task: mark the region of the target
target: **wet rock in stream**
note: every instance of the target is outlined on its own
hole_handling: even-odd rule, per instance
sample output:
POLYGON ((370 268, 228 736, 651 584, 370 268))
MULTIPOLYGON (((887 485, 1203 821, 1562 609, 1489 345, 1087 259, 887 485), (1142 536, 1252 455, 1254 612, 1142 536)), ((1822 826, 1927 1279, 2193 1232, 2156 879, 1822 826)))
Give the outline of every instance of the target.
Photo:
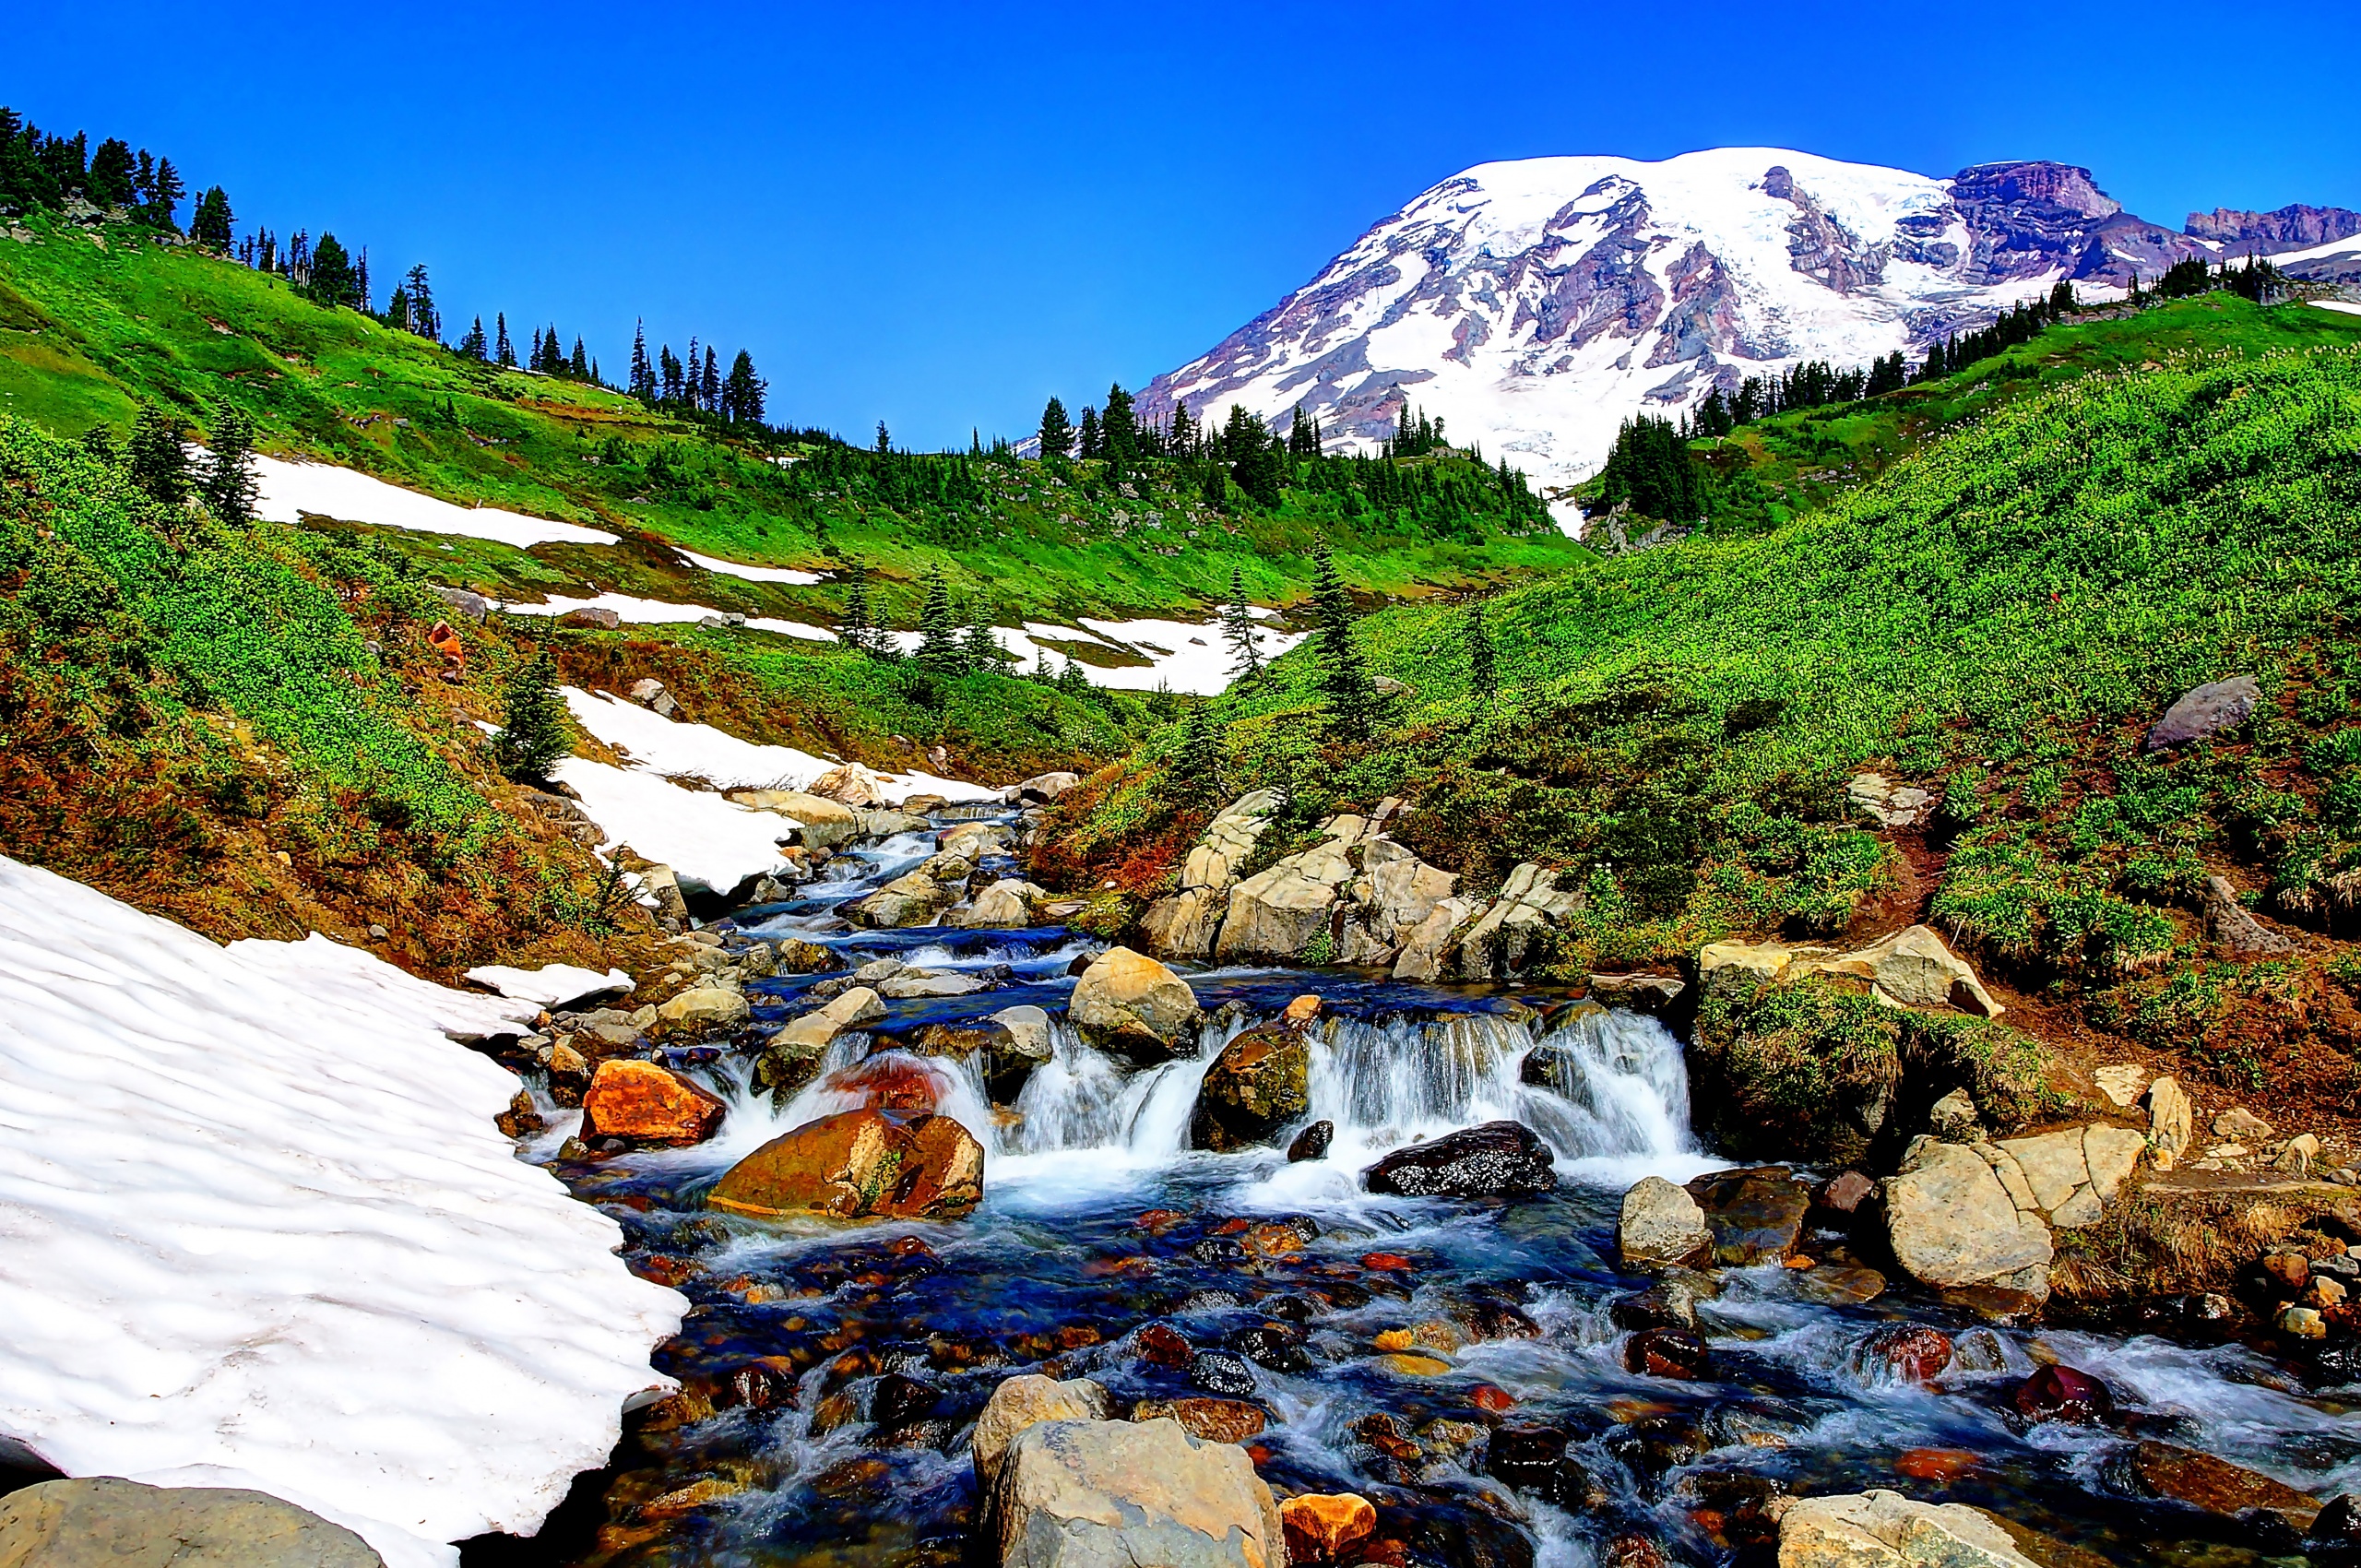
POLYGON ((1556 1184, 1552 1152, 1536 1133, 1517 1122, 1498 1121, 1456 1132, 1388 1154, 1363 1172, 1363 1184, 1370 1193, 1418 1197, 1485 1198, 1530 1196, 1551 1190, 1556 1184))

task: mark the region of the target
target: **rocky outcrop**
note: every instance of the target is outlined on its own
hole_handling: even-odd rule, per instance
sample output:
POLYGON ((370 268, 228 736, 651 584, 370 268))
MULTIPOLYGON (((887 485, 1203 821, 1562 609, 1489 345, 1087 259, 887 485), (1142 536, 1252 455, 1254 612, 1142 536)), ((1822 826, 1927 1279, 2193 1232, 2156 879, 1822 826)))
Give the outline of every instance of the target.
POLYGON ((658 1006, 658 1016, 666 1023, 695 1029, 728 1029, 744 1022, 751 1016, 751 1006, 739 991, 717 985, 705 985, 684 990, 658 1006))
POLYGON ((1054 802, 1080 783, 1080 775, 1071 771, 1054 771, 1032 777, 1003 791, 1001 798, 1003 803, 1016 805, 1038 805, 1054 802))
POLYGON ((198 1487, 165 1488, 109 1477, 43 1481, 0 1497, 0 1563, 33 1568, 385 1568, 380 1555, 354 1532, 280 1499, 250 1490, 198 1487))
POLYGON ((722 1100, 652 1062, 619 1059, 600 1063, 583 1098, 584 1119, 581 1135, 586 1139, 620 1138, 637 1146, 684 1146, 702 1142, 718 1127, 726 1112, 722 1100))
POLYGON ((2054 1253, 2050 1229, 2038 1211, 2021 1207, 1994 1166, 1974 1148, 1922 1137, 1912 1145, 1896 1174, 1883 1184, 1888 1241, 1898 1263, 1921 1282, 1940 1289, 1994 1285, 2035 1295, 2047 1293, 2047 1270, 2054 1253))
POLYGON ((2148 1142, 2152 1162, 2158 1171, 2168 1171, 2189 1152, 2194 1136, 2194 1107, 2174 1076, 2161 1076, 2149 1085, 2144 1099, 2150 1114, 2148 1142))
POLYGON ((2195 688, 2176 701, 2147 734, 2142 749, 2151 753, 2212 738, 2246 722, 2260 700, 2260 689, 2254 676, 2241 675, 2195 688))
POLYGON ((1191 1052, 1201 1011, 1194 994, 1186 982, 1163 964, 1124 947, 1115 947, 1095 958, 1077 981, 1069 1004, 1069 1019, 1090 1043, 1122 1052, 1144 1065, 1191 1052))
POLYGON ((2285 934, 2268 929, 2249 912, 2227 879, 2215 873, 2203 879, 2202 908, 2207 934, 2218 950, 2231 957, 2248 958, 2282 956, 2296 950, 2297 944, 2285 934))
POLYGON ((2148 1141, 2141 1132, 2103 1123, 2034 1136, 2001 1140, 1996 1145, 1979 1146, 1977 1152, 1993 1167, 2022 1211, 2040 1213, 2052 1227, 2071 1229, 2094 1225, 2136 1168, 2148 1141))
POLYGON ((1980 982, 1970 965, 1951 952, 1937 932, 1926 925, 1914 925, 1867 947, 1829 959, 1806 962, 1798 967, 1800 973, 1823 973, 1869 980, 1879 994, 1896 1004, 1917 1008, 1949 1008, 1984 1017, 1998 1017, 2004 1010, 1980 982))
POLYGON ((845 764, 824 772, 807 787, 807 792, 859 809, 868 810, 882 807, 886 804, 875 774, 859 764, 845 764))
POLYGON ((979 1484, 989 1493, 1008 1446, 1026 1431, 1046 1420, 1107 1420, 1111 1408, 1107 1389, 1086 1377, 1060 1382, 1036 1373, 1005 1379, 994 1390, 977 1421, 971 1439, 971 1459, 979 1484))
POLYGON ((949 1116, 872 1107, 824 1117, 772 1140, 729 1170, 706 1201, 714 1207, 761 1218, 815 1213, 843 1219, 946 1219, 966 1217, 981 1198, 983 1172, 982 1148, 967 1130, 949 1116))
POLYGON ((2292 1550, 2323 1511, 2320 1501, 2276 1480, 2208 1454, 2153 1441, 2142 1441, 2133 1454, 2130 1469, 2142 1487, 2152 1494, 2252 1526, 2275 1526, 2272 1533, 2279 1538, 2265 1543, 2278 1550, 2292 1550))
POLYGON ((948 923, 965 929, 1022 929, 1032 924, 1032 906, 1049 897, 1043 889, 1023 879, 1006 878, 992 884, 977 896, 970 905, 953 913, 948 923))
MULTIPOLYGON (((896 879, 860 900, 841 908, 842 915, 857 923, 875 930, 898 929, 926 925, 958 900, 962 890, 956 886, 947 886, 923 867, 896 879)), ((955 864, 966 868, 965 861, 955 864)))
POLYGON ((1240 879, 1241 869, 1286 799, 1278 790, 1258 789, 1218 812, 1183 863, 1180 892, 1151 904, 1141 923, 1150 951, 1175 957, 1200 958, 1210 956, 1226 910, 1229 891, 1240 879))
POLYGON ((864 836, 860 813, 836 800, 802 791, 749 789, 730 792, 728 798, 737 804, 790 818, 798 827, 795 841, 808 848, 836 849, 864 836))
POLYGON ((1290 1564, 1312 1564, 1335 1562, 1349 1547, 1374 1532, 1376 1522, 1375 1506, 1357 1493, 1312 1494, 1289 1497, 1279 1507, 1290 1564))
POLYGON ((1335 913, 1343 888, 1358 869, 1348 852, 1373 831, 1366 818, 1344 814, 1321 825, 1322 841, 1308 849, 1286 857, 1233 886, 1214 950, 1220 959, 1335 957, 1335 913))
POLYGON ((1370 1192, 1405 1196, 1469 1198, 1531 1196, 1555 1188, 1552 1151, 1533 1131, 1513 1121, 1498 1121, 1392 1151, 1363 1173, 1363 1184, 1370 1192))
POLYGON ((1854 778, 1847 786, 1847 802, 1854 814, 1872 826, 1890 829, 1919 827, 1925 824, 1933 812, 1934 798, 1926 789, 1898 784, 1878 773, 1866 773, 1854 778))
POLYGON ((1699 1207, 1710 1234, 1712 1262, 1722 1266, 1751 1266, 1760 1263, 1784 1261, 1796 1251, 1811 1201, 1809 1189, 1783 1166, 1710 1172, 1694 1179, 1685 1188, 1699 1207))
POLYGON ((1794 1500, 1779 1521, 1778 1568, 2041 1568, 2019 1549, 2015 1538, 1994 1515, 1966 1504, 1921 1503, 1887 1490, 1794 1500))
POLYGON ((1586 988, 1590 997, 1605 1007, 1657 1016, 1669 1010, 1688 990, 1686 982, 1677 975, 1594 972, 1587 977, 1586 988))
POLYGON ((1774 984, 1785 977, 1796 956, 1792 950, 1774 943, 1753 944, 1738 942, 1710 944, 1701 950, 1698 961, 1701 990, 1706 997, 1742 1000, 1751 996, 1763 986, 1774 984))
POLYGON ((1219 1153, 1276 1143, 1280 1134, 1309 1111, 1310 1044, 1305 1032, 1312 1019, 1305 1017, 1299 1024, 1284 1020, 1247 1030, 1227 1043, 1205 1072, 1192 1121, 1192 1146, 1219 1153))
POLYGON ((1455 897, 1441 900, 1421 922, 1406 934, 1393 970, 1394 979, 1429 983, 1442 977, 1446 956, 1451 953, 1459 933, 1486 908, 1481 902, 1455 897))
POLYGON ((1446 955, 1445 968, 1468 981, 1493 979, 1518 973, 1537 952, 1539 939, 1584 908, 1585 900, 1580 890, 1561 890, 1557 884, 1560 873, 1526 861, 1513 870, 1496 899, 1457 935, 1455 963, 1446 955))
POLYGON ((836 995, 825 1005, 792 1021, 770 1036, 756 1064, 753 1081, 754 1088, 783 1098, 811 1079, 824 1053, 840 1033, 882 1020, 886 1014, 876 990, 857 984, 836 995))
POLYGON ((987 1553, 1002 1568, 1283 1568, 1287 1561, 1278 1507, 1242 1448, 1193 1439, 1175 1420, 1139 1422, 1055 1420, 1028 1426, 1007 1448, 988 1499, 987 1553))
POLYGON ((1623 1198, 1618 1223, 1618 1245, 1623 1262, 1631 1267, 1650 1268, 1692 1264, 1704 1259, 1714 1240, 1702 1208, 1689 1192, 1661 1177, 1649 1176, 1628 1190, 1623 1198))

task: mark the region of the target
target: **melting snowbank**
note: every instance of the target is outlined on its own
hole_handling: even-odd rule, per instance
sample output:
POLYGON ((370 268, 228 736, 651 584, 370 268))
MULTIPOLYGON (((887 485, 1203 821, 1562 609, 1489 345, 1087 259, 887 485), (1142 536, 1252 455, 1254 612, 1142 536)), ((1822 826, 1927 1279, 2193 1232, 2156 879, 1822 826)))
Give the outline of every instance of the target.
MULTIPOLYGON (((53 874, 0 860, 0 1431, 70 1474, 120 1474, 188 1485, 230 1471, 338 1516, 395 1562, 457 1563, 445 1543, 494 1529, 530 1534, 580 1471, 603 1462, 619 1435, 623 1399, 653 1383, 648 1348, 678 1328, 684 1299, 630 1275, 616 1256, 619 1227, 515 1154, 491 1120, 517 1089, 511 1075, 429 1027, 423 982, 374 974, 364 955, 327 963, 301 944, 240 944, 231 950, 53 874)), ((457 997, 462 1023, 504 1004, 457 997)))
POLYGON ((426 533, 479 538, 525 548, 542 542, 616 543, 617 536, 599 529, 492 508, 462 506, 397 486, 346 467, 256 456, 254 469, 259 486, 257 513, 267 520, 297 524, 303 513, 426 533))
MULTIPOLYGON (((501 609, 516 614, 560 616, 580 608, 611 610, 627 624, 684 624, 724 616, 726 612, 711 607, 647 599, 608 590, 590 598, 552 596, 539 603, 502 603, 501 609)), ((770 632, 813 641, 836 641, 836 633, 823 627, 773 617, 749 617, 742 623, 748 629, 770 632)))
POLYGON ((819 574, 801 569, 763 566, 736 563, 704 555, 674 546, 676 552, 706 571, 732 576, 753 581, 771 581, 805 586, 816 584, 823 580, 819 574))
MULTIPOLYGON (((995 637, 1016 659, 1019 671, 1031 671, 1047 650, 1051 668, 1061 668, 1065 657, 1057 646, 1044 650, 1043 642, 1070 646, 1103 645, 1109 652, 1133 654, 1149 660, 1145 666, 1083 666, 1093 684, 1120 690, 1154 691, 1161 684, 1177 693, 1216 696, 1228 686, 1233 658, 1218 621, 1199 624, 1151 618, 1119 623, 1081 616, 1079 628, 1029 622, 1021 629, 994 627, 995 637)), ((1258 625, 1257 646, 1266 662, 1300 644, 1307 634, 1287 632, 1264 624, 1258 625)), ((905 653, 914 652, 922 641, 919 632, 891 634, 905 653)), ((1258 623, 1267 623, 1276 612, 1257 607, 1253 612, 1258 623)))

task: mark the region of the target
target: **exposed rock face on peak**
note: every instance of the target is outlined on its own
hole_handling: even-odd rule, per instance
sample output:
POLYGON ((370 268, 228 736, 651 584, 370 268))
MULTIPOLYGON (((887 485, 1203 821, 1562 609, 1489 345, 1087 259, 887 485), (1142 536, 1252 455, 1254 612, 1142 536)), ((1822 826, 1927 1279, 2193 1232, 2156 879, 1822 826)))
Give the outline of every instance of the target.
POLYGON ((2084 168, 2035 160, 1975 165, 1945 179, 1772 148, 1717 148, 1654 162, 1610 157, 1543 158, 1480 165, 1442 182, 1371 228, 1310 282, 1189 363, 1154 380, 1137 400, 1142 418, 1165 422, 1178 398, 1201 417, 1220 417, 1235 402, 1284 429, 1296 407, 1318 417, 1332 450, 1367 450, 1394 434, 1406 404, 1443 418, 1450 439, 1506 458, 1546 485, 1581 479, 1602 460, 1620 422, 1638 411, 1674 415, 1719 388, 1817 359, 1851 366, 1899 350, 1918 359, 1926 346, 2070 279, 2086 293, 2160 275, 2174 260, 2316 244, 2355 215, 2308 208, 2266 214, 2220 213, 2185 234, 2123 211, 2084 168), (2244 235, 2226 248, 2214 229, 2244 235))
POLYGON ((2294 204, 2266 213, 2221 208, 2208 213, 2189 213, 2184 229, 2189 235, 2220 244, 2229 255, 2264 254, 2309 248, 2361 234, 2361 211, 2294 204))

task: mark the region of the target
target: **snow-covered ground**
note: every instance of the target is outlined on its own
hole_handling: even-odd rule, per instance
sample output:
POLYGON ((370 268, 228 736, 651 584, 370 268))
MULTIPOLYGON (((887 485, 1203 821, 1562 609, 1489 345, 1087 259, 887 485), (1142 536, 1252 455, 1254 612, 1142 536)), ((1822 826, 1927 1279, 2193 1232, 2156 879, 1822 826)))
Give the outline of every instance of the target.
POLYGON ((629 1274, 616 1255, 620 1228, 516 1154, 491 1122, 518 1087, 511 1075, 431 1026, 439 1014, 470 1028, 486 1024, 484 998, 437 999, 372 957, 304 952, 314 944, 215 944, 47 872, 0 861, 0 1433, 72 1475, 121 1475, 159 1484, 242 1484, 287 1497, 356 1528, 395 1566, 457 1563, 448 1543, 491 1530, 531 1534, 579 1471, 602 1463, 619 1436, 623 1401, 654 1384, 649 1348, 677 1330, 685 1299, 629 1274))
POLYGON ((426 533, 471 537, 524 547, 544 542, 615 543, 617 536, 599 529, 492 508, 462 506, 397 486, 346 467, 256 456, 254 467, 259 488, 258 514, 267 519, 291 524, 299 522, 303 513, 426 533))
MULTIPOLYGON (((604 592, 590 598, 555 596, 539 603, 505 603, 501 608, 512 613, 559 616, 578 609, 590 608, 613 610, 625 624, 694 624, 707 617, 722 617, 726 612, 710 607, 650 600, 615 592, 604 592)), ((744 624, 749 629, 766 631, 810 640, 836 641, 836 634, 826 628, 772 617, 749 617, 744 624)))
POLYGON ((675 546, 678 552, 703 569, 711 572, 733 576, 748 580, 780 582, 794 585, 813 585, 823 580, 819 574, 798 569, 763 566, 734 563, 696 553, 675 546))
MULTIPOLYGON (((1161 684, 1177 693, 1216 695, 1228 685, 1233 658, 1217 622, 1200 624, 1157 619, 1113 622, 1081 616, 1079 627, 1028 623, 1021 629, 994 627, 998 641, 1018 660, 1019 671, 1032 671, 1041 659, 1043 639, 1064 645, 1104 644, 1110 652, 1128 652, 1151 660, 1150 664, 1112 667, 1083 665, 1091 683, 1116 690, 1154 691, 1161 684)), ((1305 636, 1264 625, 1258 633, 1258 644, 1265 662, 1299 644, 1305 636)), ((921 639, 918 632, 896 632, 895 641, 905 652, 915 651, 921 639)), ((1049 648, 1050 669, 1062 669, 1066 656, 1057 648, 1049 648)), ((1266 620, 1275 612, 1257 608, 1256 617, 1266 620)))
POLYGON ((2361 303, 2338 300, 2315 300, 2310 303, 2321 308, 2345 314, 2361 315, 2361 303))
MULTIPOLYGON (((750 788, 803 789, 839 763, 799 749, 748 742, 709 725, 671 720, 614 695, 564 687, 570 713, 590 734, 627 754, 628 766, 619 767, 575 756, 559 765, 559 778, 577 791, 583 810, 606 834, 604 848, 626 844, 641 857, 669 865, 680 879, 722 893, 782 863, 777 841, 789 830, 781 816, 736 805, 718 793, 672 784, 671 777, 701 777, 721 790, 750 788)), ((875 775, 880 794, 891 803, 926 793, 955 801, 996 800, 999 793, 987 786, 916 772, 875 775)))

